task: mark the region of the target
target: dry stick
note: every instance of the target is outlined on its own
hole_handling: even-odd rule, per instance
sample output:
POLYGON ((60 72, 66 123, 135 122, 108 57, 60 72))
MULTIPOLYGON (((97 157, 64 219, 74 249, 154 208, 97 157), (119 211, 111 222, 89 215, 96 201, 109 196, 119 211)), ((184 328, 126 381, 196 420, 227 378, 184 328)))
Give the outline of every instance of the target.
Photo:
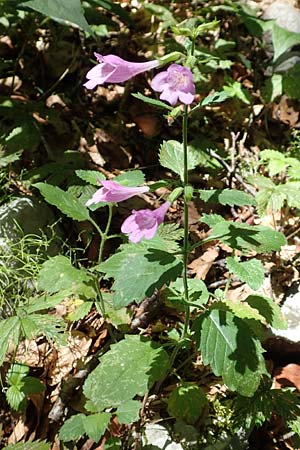
POLYGON ((224 161, 222 157, 218 155, 215 151, 209 148, 207 149, 210 155, 218 161, 219 161, 222 166, 237 180, 240 184, 242 184, 245 189, 250 195, 255 196, 256 192, 254 188, 252 188, 246 184, 241 176, 237 173, 235 169, 233 169, 224 161))

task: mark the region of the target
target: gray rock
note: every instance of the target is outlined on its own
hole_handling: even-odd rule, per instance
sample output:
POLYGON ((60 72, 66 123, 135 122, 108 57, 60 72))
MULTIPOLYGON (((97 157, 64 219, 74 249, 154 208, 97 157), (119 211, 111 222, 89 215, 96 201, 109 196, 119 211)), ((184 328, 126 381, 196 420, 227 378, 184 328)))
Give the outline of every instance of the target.
POLYGON ((183 450, 183 447, 178 443, 174 442, 169 433, 168 429, 163 426, 159 424, 151 423, 147 423, 145 426, 143 439, 143 449, 148 450, 157 450, 161 449, 166 450, 183 450))
POLYGON ((292 286, 287 293, 283 301, 283 304, 281 310, 286 319, 288 326, 286 330, 272 330, 275 336, 287 339, 289 341, 297 343, 300 342, 300 282, 295 282, 292 286))
POLYGON ((287 2, 282 0, 279 0, 274 2, 269 6, 266 9, 263 14, 263 19, 268 20, 272 19, 275 20, 278 26, 292 32, 300 32, 300 10, 294 7, 287 2))

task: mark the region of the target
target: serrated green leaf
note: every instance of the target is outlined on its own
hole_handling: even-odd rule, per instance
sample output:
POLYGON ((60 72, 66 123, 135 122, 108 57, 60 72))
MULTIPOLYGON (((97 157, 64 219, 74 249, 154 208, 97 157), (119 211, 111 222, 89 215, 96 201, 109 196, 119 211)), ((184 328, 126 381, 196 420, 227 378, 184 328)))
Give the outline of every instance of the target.
POLYGON ((88 377, 84 384, 83 391, 86 398, 90 399, 97 408, 99 412, 109 407, 119 407, 122 403, 126 403, 137 395, 142 396, 150 389, 154 382, 162 378, 166 373, 169 367, 169 359, 168 355, 162 347, 152 341, 146 340, 136 335, 126 335, 124 340, 112 345, 110 350, 100 358, 100 363, 92 373, 88 377))
POLYGON ((300 208, 300 182, 298 181, 291 181, 284 184, 280 185, 277 186, 277 191, 278 189, 279 193, 285 196, 287 203, 289 207, 293 207, 300 208))
POLYGON ((173 110, 173 108, 165 103, 161 101, 148 97, 145 96, 140 93, 132 93, 131 95, 145 103, 153 105, 157 107, 162 108, 169 110, 173 110))
POLYGON ((121 174, 115 177, 114 177, 112 181, 114 181, 122 185, 130 187, 134 187, 145 183, 145 176, 143 172, 139 170, 135 170, 131 171, 128 171, 121 174))
POLYGON ((252 308, 256 308, 263 317, 265 317, 267 323, 271 326, 276 329, 287 329, 287 324, 279 306, 271 299, 267 297, 259 295, 249 295, 245 300, 252 308))
POLYGON ((120 308, 127 305, 133 301, 140 303, 143 299, 152 295, 155 289, 159 289, 164 285, 177 278, 182 270, 182 263, 175 254, 169 253, 168 244, 156 236, 151 240, 146 240, 136 244, 125 244, 120 247, 120 251, 113 255, 103 263, 98 266, 98 270, 105 273, 107 278, 114 278, 114 283, 112 287, 114 291, 113 303, 116 308, 120 308), (135 282, 138 278, 139 282, 135 282))
POLYGON ((0 321, 1 325, 0 330, 0 343, 1 341, 0 350, 0 367, 3 362, 10 343, 11 341, 15 345, 18 343, 20 330, 20 320, 16 315, 7 319, 0 321))
POLYGON ((72 265, 68 258, 62 255, 57 255, 44 262, 37 278, 38 285, 38 289, 53 293, 63 290, 67 290, 72 289, 72 292, 76 292, 76 289, 83 283, 88 283, 93 280, 92 278, 85 269, 78 269, 72 266, 72 265))
POLYGON ((104 180, 106 179, 104 175, 101 172, 92 170, 83 170, 79 169, 81 170, 76 170, 75 172, 78 177, 84 181, 85 181, 90 184, 100 187, 98 181, 104 180))
POLYGON ((97 443, 105 432, 109 423, 111 418, 111 414, 106 412, 95 414, 94 414, 87 416, 86 417, 82 419, 85 432, 91 439, 97 443))
MULTIPOLYGON (((224 298, 223 299, 214 303, 211 307, 213 309, 225 311, 229 311, 234 314, 234 316, 238 317, 241 319, 247 319, 247 323, 250 327, 250 323, 254 320, 266 326, 266 322, 264 316, 259 314, 259 312, 254 308, 253 308, 248 304, 244 302, 234 301, 224 298)), ((257 326, 258 331, 258 335, 260 332, 260 328, 261 327, 257 326)))
POLYGON ((286 244, 286 240, 283 234, 268 227, 262 226, 251 226, 247 224, 234 222, 224 221, 225 222, 220 222, 213 226, 210 236, 212 240, 217 239, 233 248, 246 253, 250 251, 255 251, 258 253, 262 253, 275 251, 279 251, 281 247, 286 244))
POLYGON ((271 189, 275 187, 276 186, 270 178, 265 177, 261 175, 250 175, 247 177, 247 181, 252 184, 256 186, 260 189, 271 189))
POLYGON ((203 214, 201 217, 200 221, 206 224, 211 228, 215 226, 216 224, 226 222, 226 221, 221 215, 215 214, 203 214))
POLYGON ((30 396, 30 395, 39 393, 44 391, 45 389, 45 387, 43 383, 38 379, 34 377, 28 376, 23 379, 24 384, 22 388, 22 390, 26 396, 30 396))
POLYGON ((259 341, 253 334, 245 322, 231 313, 224 311, 212 310, 202 319, 202 325, 200 341, 200 350, 202 354, 204 364, 210 364, 213 371, 217 376, 222 376, 224 383, 233 391, 237 391, 242 395, 247 397, 253 395, 259 386, 262 374, 266 374, 266 370, 263 355, 263 349, 259 341))
MULTIPOLYGON (((179 175, 182 181, 184 176, 184 156, 183 147, 181 143, 177 141, 173 140, 165 141, 161 144, 159 158, 161 166, 171 169, 174 172, 179 175)), ((193 151, 189 151, 187 159, 187 166, 188 170, 194 169, 197 165, 197 160, 193 151)))
POLYGON ((142 406, 141 402, 136 400, 127 400, 129 401, 123 403, 118 407, 117 412, 118 419, 120 423, 125 424, 131 424, 139 420, 139 412, 142 406))
POLYGON ((232 206, 236 205, 238 206, 251 205, 255 205, 256 203, 255 199, 251 196, 245 192, 236 190, 228 189, 222 190, 199 190, 200 196, 201 199, 206 202, 221 203, 219 204, 232 206))
POLYGON ((59 0, 31 0, 23 4, 23 5, 54 19, 58 19, 64 21, 68 25, 72 23, 78 26, 92 35, 92 31, 83 14, 82 6, 80 0, 69 0, 66 2, 62 2, 59 0))
POLYGON ((67 325, 63 320, 55 316, 38 314, 31 314, 27 316, 20 319, 20 323, 23 332, 26 338, 31 339, 42 335, 46 337, 50 342, 54 341, 61 345, 66 345, 67 337, 66 333, 65 333, 67 325))
POLYGON ((254 259, 248 261, 240 262, 237 258, 231 257, 227 257, 226 262, 229 271, 233 273, 236 276, 242 281, 246 283, 254 290, 258 290, 262 284, 264 280, 264 268, 260 260, 254 259))
POLYGON ((168 404, 168 412, 170 416, 183 421, 189 424, 194 424, 199 418, 202 414, 204 409, 208 403, 206 396, 202 389, 193 383, 184 383, 174 390, 173 390, 167 402, 168 404))
MULTIPOLYGON (((209 293, 205 284, 202 280, 194 279, 196 278, 191 278, 187 280, 188 285, 189 301, 200 306, 206 304, 209 298, 209 293)), ((176 278, 178 279, 170 284, 170 291, 174 290, 179 294, 177 295, 183 297, 184 291, 184 287, 182 278, 176 278)), ((172 299, 170 295, 170 299, 172 299)))
POLYGON ((10 444, 4 448, 7 450, 50 450, 50 444, 45 441, 38 441, 40 440, 32 442, 31 441, 24 443, 20 442, 16 444, 10 444))
POLYGON ((18 386, 13 385, 8 388, 6 392, 6 399, 10 406, 15 410, 19 410, 26 397, 24 393, 18 386))
POLYGON ((36 183, 32 185, 38 189, 48 203, 55 206, 66 215, 71 218, 75 220, 80 221, 90 220, 90 216, 87 208, 75 197, 59 188, 59 187, 44 183, 36 183))
POLYGON ((64 423, 60 429, 59 434, 60 439, 66 442, 73 441, 75 441, 84 435, 85 433, 83 422, 86 416, 83 414, 78 414, 73 416, 72 416, 64 422, 64 423))
POLYGON ((57 305, 64 299, 72 294, 72 289, 66 289, 64 290, 60 290, 57 294, 49 295, 43 295, 39 297, 34 297, 29 299, 27 304, 17 308, 17 312, 26 311, 27 314, 31 314, 31 313, 44 310, 55 307, 57 305))
POLYGON ((29 367, 27 365, 18 363, 13 363, 15 364, 12 364, 7 373, 6 378, 6 382, 11 385, 20 385, 20 383, 23 379, 27 375, 29 371, 29 367))

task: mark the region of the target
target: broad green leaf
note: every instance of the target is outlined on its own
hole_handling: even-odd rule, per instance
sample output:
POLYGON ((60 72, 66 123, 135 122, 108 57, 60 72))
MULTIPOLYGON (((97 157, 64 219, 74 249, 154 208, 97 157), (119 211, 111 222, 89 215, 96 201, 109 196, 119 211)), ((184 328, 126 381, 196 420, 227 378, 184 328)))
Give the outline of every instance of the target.
POLYGON ((257 204, 257 213, 261 216, 269 212, 280 211, 284 204, 285 198, 285 194, 279 191, 280 186, 275 186, 275 184, 273 188, 262 189, 256 196, 257 204))
MULTIPOLYGON (((202 280, 200 280, 193 278, 187 279, 188 285, 189 301, 200 306, 206 304, 209 298, 209 293, 205 284, 202 280)), ((168 293, 168 298, 171 300, 175 299, 175 302, 179 297, 183 298, 184 290, 183 282, 182 278, 176 278, 178 279, 170 284, 170 290, 171 292, 175 290, 177 294, 174 299, 174 295, 168 293)))
POLYGON ((24 393, 18 386, 14 385, 12 385, 7 389, 6 394, 6 399, 12 409, 16 410, 16 411, 20 409, 26 398, 25 394, 24 393))
POLYGON ((13 152, 5 152, 0 149, 0 168, 6 167, 7 166, 15 161, 19 160, 23 151, 24 150, 21 150, 13 152))
POLYGON ((92 278, 85 269, 78 269, 72 266, 72 265, 68 258, 62 255, 57 255, 44 262, 37 278, 38 285, 38 289, 53 293, 63 290, 72 289, 75 293, 77 287, 82 283, 87 283, 93 280, 92 278))
POLYGON ((288 164, 287 158, 286 158, 284 154, 278 151, 271 149, 266 149, 262 151, 261 151, 259 156, 261 161, 267 161, 268 163, 267 165, 270 177, 272 177, 280 172, 285 170, 288 164))
POLYGON ((300 33, 292 32, 280 27, 274 22, 272 29, 272 39, 274 48, 274 52, 273 61, 275 61, 284 53, 291 47, 300 43, 300 33))
POLYGON ((7 373, 6 378, 7 383, 11 385, 20 385, 20 383, 23 379, 29 372, 29 368, 27 365, 18 363, 13 363, 15 364, 12 364, 7 373))
POLYGON ((82 419, 84 429, 87 436, 97 443, 105 432, 109 423, 111 418, 111 414, 106 412, 102 412, 104 413, 94 414, 87 416, 82 419))
POLYGON ((161 101, 148 97, 145 96, 140 93, 132 93, 132 96, 146 103, 153 105, 157 107, 166 109, 171 110, 173 110, 173 108, 165 103, 161 101))
POLYGON ((83 14, 82 10, 82 6, 80 0, 70 0, 66 1, 54 0, 31 0, 23 4, 23 5, 52 18, 61 20, 67 23, 67 24, 72 23, 78 26, 92 35, 92 31, 83 14))
POLYGON ((16 315, 11 317, 0 321, 1 326, 0 327, 0 343, 1 341, 0 350, 0 367, 3 362, 10 343, 11 341, 15 345, 18 343, 20 330, 20 320, 16 315))
POLYGON ((125 424, 130 424, 135 422, 139 420, 139 412, 142 406, 141 402, 136 400, 128 400, 127 402, 123 403, 118 407, 117 412, 118 419, 120 423, 125 424))
POLYGON ((238 206, 251 205, 255 205, 256 203, 255 199, 251 196, 245 192, 236 190, 228 189, 222 190, 199 190, 200 197, 203 201, 208 202, 219 203, 223 205, 228 205, 232 206, 236 205, 238 206))
POLYGON ((202 389, 195 384, 191 383, 184 383, 174 390, 173 390, 167 402, 168 404, 168 412, 170 416, 183 421, 189 424, 194 424, 199 418, 202 414, 204 409, 208 403, 206 396, 202 389))
MULTIPOLYGON (((184 156, 183 147, 181 143, 177 141, 173 140, 163 142, 160 148, 160 154, 159 156, 160 164, 165 167, 170 169, 174 172, 179 175, 182 181, 184 176, 184 156)), ((197 165, 197 161, 194 152, 190 151, 189 150, 187 158, 187 164, 188 170, 193 170, 197 165)))
POLYGON ((50 444, 45 441, 39 441, 38 439, 38 441, 22 443, 23 442, 20 442, 16 444, 10 444, 5 447, 6 450, 50 450, 51 444, 50 444))
POLYGON ((260 189, 271 189, 275 187, 276 186, 272 181, 270 178, 265 177, 261 175, 253 175, 255 176, 250 175, 247 177, 247 181, 252 184, 257 186, 260 189))
POLYGON ((152 341, 144 339, 136 335, 126 335, 124 340, 112 345, 110 350, 100 358, 100 363, 92 373, 88 377, 84 384, 83 391, 86 398, 90 399, 97 408, 99 412, 111 407, 118 407, 132 399, 137 395, 142 396, 151 388, 153 384, 164 376, 169 368, 169 359, 168 355, 162 347, 152 341))
POLYGON ((259 295, 249 295, 245 300, 251 307, 257 309, 262 316, 265 317, 267 323, 271 326, 276 329, 287 329, 287 324, 279 306, 271 299, 267 297, 259 295))
POLYGON ((64 423, 60 429, 59 434, 60 439, 66 442, 71 441, 75 441, 84 435, 85 433, 83 422, 86 416, 83 414, 78 414, 73 416, 72 416, 64 422, 64 423))
POLYGON ((266 103, 270 103, 273 102, 276 98, 281 96, 283 92, 283 76, 280 74, 273 74, 272 77, 268 78, 265 83, 262 89, 262 96, 266 103))
POLYGON ((203 359, 204 364, 209 364, 216 376, 222 376, 224 382, 230 390, 237 391, 242 395, 247 397, 253 395, 257 389, 260 383, 262 374, 267 374, 263 356, 263 349, 258 339, 252 334, 251 330, 243 320, 226 311, 211 310, 202 320, 202 325, 200 341, 200 349, 203 359))
POLYGON ((228 86, 224 86, 223 89, 228 95, 228 97, 235 97, 242 101, 242 102, 246 104, 250 104, 251 100, 251 96, 247 90, 243 88, 241 83, 236 81, 231 81, 228 86))
POLYGON ((218 154, 220 149, 214 143, 203 136, 200 137, 189 142, 188 147, 188 152, 196 162, 197 167, 199 165, 204 167, 211 171, 219 170, 221 168, 221 164, 214 157, 210 155, 210 150, 214 150, 218 154))
POLYGON ((37 378, 29 376, 28 376, 23 379, 24 385, 22 389, 23 392, 28 396, 42 392, 45 390, 45 385, 37 378))
POLYGON ((264 268, 261 262, 256 259, 252 259, 248 261, 241 262, 237 258, 231 257, 227 257, 226 262, 229 271, 231 272, 236 276, 242 281, 248 284, 252 289, 257 290, 262 284, 264 280, 264 268))
MULTIPOLYGON (((248 304, 244 302, 237 301, 233 301, 225 298, 212 304, 211 309, 214 309, 222 311, 228 311, 232 313, 237 317, 241 319, 246 319, 252 321, 252 322, 247 322, 249 326, 253 322, 253 326, 255 325, 253 320, 258 322, 261 324, 266 325, 266 321, 263 315, 260 315, 257 309, 253 308, 248 304)), ((260 335, 261 329, 260 325, 256 325, 255 327, 257 331, 256 335, 260 335)))
POLYGON ((98 266, 98 270, 105 273, 106 278, 114 278, 114 283, 112 287, 114 291, 113 303, 116 308, 120 308, 129 304, 134 301, 140 303, 143 299, 152 295, 155 289, 159 289, 164 285, 175 279, 181 274, 182 268, 182 263, 175 254, 169 253, 168 244, 163 241, 157 236, 151 240, 145 240, 137 244, 125 244, 120 246, 120 251, 113 255, 103 263, 98 266))
POLYGON ((90 220, 88 209, 75 197, 59 188, 59 187, 44 183, 35 183, 33 186, 39 189, 41 193, 47 202, 57 207, 61 211, 69 217, 75 220, 80 221, 90 220))
POLYGON ((99 182, 98 181, 104 180, 106 179, 104 175, 101 172, 92 170, 84 170, 80 169, 75 171, 76 175, 81 179, 85 181, 90 184, 97 186, 100 188, 99 182))
POLYGON ((299 100, 300 98, 300 85, 299 78, 300 70, 300 66, 299 61, 296 65, 289 70, 283 75, 282 84, 283 90, 286 95, 291 99, 294 99, 299 100))
POLYGON ((300 182, 298 181, 291 181, 284 184, 280 185, 277 186, 277 191, 278 189, 279 193, 285 196, 287 203, 289 207, 293 207, 300 208, 300 182))
POLYGON ((286 240, 283 234, 268 227, 262 226, 251 226, 247 224, 227 221, 223 221, 213 226, 210 236, 210 240, 218 239, 232 248, 246 253, 251 251, 255 251, 258 253, 265 253, 280 250, 281 246, 285 245, 286 240))
POLYGON ((34 297, 29 299, 28 303, 22 306, 17 309, 18 312, 24 311, 28 314, 35 312, 44 310, 55 307, 57 305, 64 299, 72 294, 72 289, 66 289, 64 290, 60 290, 57 294, 49 295, 43 295, 39 297, 34 297))
POLYGON ((130 187, 134 187, 145 183, 145 177, 142 171, 138 170, 134 170, 132 171, 128 171, 121 174, 113 178, 112 181, 114 181, 121 184, 122 185, 130 187))

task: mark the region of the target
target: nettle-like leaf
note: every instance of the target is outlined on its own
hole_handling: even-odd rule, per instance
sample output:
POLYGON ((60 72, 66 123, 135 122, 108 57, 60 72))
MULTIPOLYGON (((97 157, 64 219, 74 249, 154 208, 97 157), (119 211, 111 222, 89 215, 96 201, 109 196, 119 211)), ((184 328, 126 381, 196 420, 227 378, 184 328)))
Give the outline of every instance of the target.
POLYGON ((111 414, 106 412, 102 412, 102 413, 93 414, 88 416, 86 416, 82 419, 83 425, 84 430, 86 435, 94 441, 97 442, 99 441, 101 437, 105 432, 107 428, 111 418, 111 414))
POLYGON ((142 184, 145 183, 145 176, 143 172, 139 170, 135 170, 131 171, 128 171, 121 174, 113 178, 112 181, 114 181, 122 185, 129 187, 134 187, 142 184))
POLYGON ((16 444, 10 444, 5 447, 6 450, 50 450, 51 444, 50 444, 45 441, 41 441, 37 441, 24 443, 20 442, 16 444))
POLYGON ((276 329, 287 329, 287 324, 279 306, 271 299, 267 297, 259 295, 250 295, 243 301, 248 303, 251 307, 257 309, 260 315, 264 317, 267 323, 271 326, 276 329))
POLYGON ((152 295, 155 289, 159 289, 164 285, 176 279, 182 273, 182 263, 177 256, 169 252, 169 248, 168 243, 157 237, 150 240, 145 240, 137 244, 125 244, 120 246, 120 251, 113 255, 103 263, 96 268, 105 274, 106 278, 114 278, 114 283, 112 287, 114 291, 113 303, 116 308, 120 308, 129 304, 134 301, 140 303, 143 299, 152 295))
POLYGON ((174 390, 173 390, 167 402, 168 404, 168 412, 170 416, 183 421, 189 424, 194 424, 199 418, 203 412, 208 403, 206 396, 202 389, 193 383, 184 383, 174 390))
POLYGON ((89 275, 85 269, 78 269, 72 266, 72 265, 68 258, 62 255, 57 255, 44 262, 37 278, 38 285, 38 289, 51 293, 57 292, 61 290, 67 290, 72 289, 72 293, 78 291, 78 288, 82 283, 87 284, 93 281, 93 278, 89 275))
POLYGON ((75 171, 76 175, 81 179, 92 185, 94 185, 100 187, 99 182, 99 181, 107 179, 105 177, 101 172, 92 170, 84 170, 80 169, 75 171))
POLYGON ((66 442, 73 441, 75 441, 84 435, 85 433, 83 422, 86 416, 85 415, 81 413, 70 417, 70 418, 66 420, 60 429, 59 433, 60 439, 66 442))
POLYGON ((213 226, 211 231, 210 238, 211 240, 218 239, 232 248, 246 253, 251 251, 255 251, 258 253, 265 253, 280 250, 281 246, 285 245, 286 239, 282 233, 265 226, 251 226, 247 224, 227 221, 222 221, 213 226))
POLYGON ((41 0, 31 0, 23 4, 23 5, 54 19, 58 19, 67 23, 67 24, 72 23, 78 26, 92 35, 92 31, 83 14, 82 6, 80 0, 69 0, 66 2, 62 2, 59 0, 53 0, 49 1, 41 0))
POLYGON ((261 151, 259 156, 261 161, 267 161, 267 166, 270 177, 272 177, 277 174, 285 170, 287 166, 288 165, 286 156, 282 153, 278 151, 270 149, 266 149, 262 151, 261 151))
POLYGON ((20 323, 21 327, 23 333, 26 338, 31 339, 35 338, 39 336, 45 336, 49 342, 53 342, 53 341, 60 345, 67 345, 67 334, 65 333, 67 325, 61 318, 47 314, 30 314, 20 319, 20 323))
POLYGON ((264 268, 260 260, 254 259, 250 259, 252 260, 242 262, 238 260, 238 258, 231 257, 227 257, 226 262, 229 271, 233 273, 236 276, 242 281, 248 284, 253 290, 258 290, 262 284, 264 280, 264 268))
POLYGON ((251 196, 245 192, 231 189, 226 189, 222 190, 199 190, 200 196, 201 199, 206 202, 221 203, 219 204, 232 206, 236 205, 238 206, 251 205, 255 205, 256 203, 255 199, 251 196))
POLYGON ((203 214, 201 217, 201 222, 205 223, 206 224, 210 227, 213 228, 213 226, 219 223, 222 223, 227 221, 221 215, 215 214, 203 214))
POLYGON ((204 364, 210 364, 215 375, 222 376, 224 383, 233 391, 237 391, 242 395, 247 396, 252 396, 259 386, 262 375, 267 374, 263 356, 263 349, 259 341, 245 321, 235 316, 231 312, 214 309, 211 309, 201 320, 195 321, 195 329, 199 323, 201 327, 199 348, 202 355, 204 364))
POLYGON ((15 363, 10 368, 8 372, 6 377, 6 381, 9 386, 6 392, 6 398, 8 402, 13 409, 18 410, 25 408, 26 404, 26 397, 32 394, 40 393, 45 389, 44 385, 36 378, 27 375, 29 371, 29 367, 23 364, 15 363))
MULTIPOLYGON (((204 282, 195 278, 191 278, 187 280, 188 285, 189 301, 195 305, 199 305, 199 307, 206 304, 209 298, 209 293, 206 286, 204 282)), ((164 291, 170 301, 175 303, 182 300, 184 296, 184 287, 182 278, 177 278, 176 281, 171 283, 169 287, 164 291)))
POLYGON ((131 424, 139 420, 139 412, 141 408, 142 405, 140 401, 134 400, 127 400, 129 401, 123 403, 118 407, 117 411, 118 421, 123 424, 131 424))
POLYGON ((62 212, 69 217, 75 220, 80 221, 90 220, 90 216, 87 208, 75 197, 68 192, 66 192, 59 188, 59 187, 44 183, 35 183, 33 186, 39 189, 40 192, 48 203, 55 206, 62 212))
MULTIPOLYGON (((175 140, 170 140, 168 141, 164 141, 161 146, 160 149, 159 159, 162 166, 172 170, 174 172, 179 175, 182 181, 184 176, 184 159, 183 144, 175 140)), ((197 160, 195 155, 192 151, 188 153, 188 157, 187 166, 188 170, 194 169, 197 165, 197 160)))
POLYGON ((97 409, 100 412, 109 407, 117 407, 130 401, 137 395, 142 396, 151 388, 153 384, 164 376, 167 372, 169 368, 169 359, 168 355, 162 347, 152 341, 144 339, 136 335, 126 335, 124 340, 112 345, 110 350, 100 358, 100 363, 96 368, 88 377, 84 384, 83 391, 86 398, 90 399, 97 409))

